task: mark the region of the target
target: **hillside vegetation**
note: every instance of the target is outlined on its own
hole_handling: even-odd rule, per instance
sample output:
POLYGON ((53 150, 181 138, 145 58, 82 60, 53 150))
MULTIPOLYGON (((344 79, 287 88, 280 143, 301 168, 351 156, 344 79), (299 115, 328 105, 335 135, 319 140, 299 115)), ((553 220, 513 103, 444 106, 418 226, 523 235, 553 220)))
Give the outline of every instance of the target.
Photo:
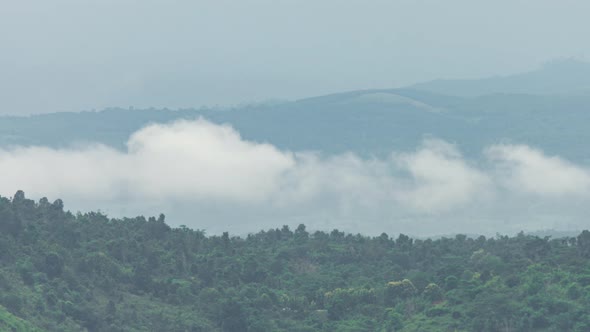
POLYGON ((1 330, 30 331, 32 325, 50 331, 283 331, 590 331, 590 232, 584 231, 576 237, 555 239, 524 235, 471 238, 463 235, 433 240, 413 239, 401 234, 394 239, 386 234, 376 237, 330 232, 308 232, 303 224, 293 230, 286 226, 249 235, 243 238, 223 234, 207 236, 204 231, 169 227, 163 217, 113 219, 96 212, 74 215, 65 211, 60 200, 51 203, 45 198, 36 203, 18 191, 12 199, 0 198, 0 302, 11 314, 0 308, 1 330))
POLYGON ((23 332, 33 332, 42 331, 29 323, 15 316, 9 312, 2 306, 0 306, 0 331, 23 332))

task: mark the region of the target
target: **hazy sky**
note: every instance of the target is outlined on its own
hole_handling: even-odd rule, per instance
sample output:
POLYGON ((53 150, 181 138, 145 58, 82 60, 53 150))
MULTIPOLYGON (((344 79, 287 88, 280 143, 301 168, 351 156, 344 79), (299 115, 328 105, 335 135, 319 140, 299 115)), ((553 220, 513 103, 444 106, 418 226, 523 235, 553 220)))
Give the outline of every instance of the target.
POLYGON ((346 90, 398 86, 435 78, 474 77, 525 71, 557 57, 590 58, 590 45, 587 41, 590 30, 590 0, 505 0, 485 1, 463 0, 390 0, 386 1, 306 0, 283 1, 279 0, 213 1, 86 0, 18 1, 0 0, 0 114, 19 114, 98 109, 110 106, 163 107, 177 108, 219 104, 223 105, 271 99, 291 99, 346 90))

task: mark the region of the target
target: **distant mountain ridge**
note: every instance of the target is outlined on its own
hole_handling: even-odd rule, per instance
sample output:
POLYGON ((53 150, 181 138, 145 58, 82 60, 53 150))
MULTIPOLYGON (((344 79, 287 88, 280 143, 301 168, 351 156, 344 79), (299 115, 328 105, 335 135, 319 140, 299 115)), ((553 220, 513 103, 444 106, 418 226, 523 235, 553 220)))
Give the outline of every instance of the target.
POLYGON ((312 150, 328 154, 351 152, 364 156, 383 156, 395 151, 414 150, 425 137, 435 137, 456 144, 465 155, 478 157, 485 146, 504 142, 527 144, 578 162, 590 163, 590 155, 585 143, 590 141, 590 93, 583 93, 586 82, 590 82, 590 65, 574 61, 566 61, 547 65, 538 71, 507 77, 468 81, 449 81, 445 86, 448 94, 442 93, 438 87, 443 81, 433 82, 402 89, 381 89, 354 91, 315 97, 289 102, 248 105, 224 109, 186 109, 182 110, 134 109, 108 109, 100 112, 58 113, 18 117, 0 117, 0 148, 24 145, 38 145, 62 147, 90 142, 102 143, 122 150, 126 149, 125 143, 132 133, 151 123, 166 123, 180 119, 192 119, 203 117, 213 122, 230 124, 247 140, 270 143, 280 148, 293 151, 312 150), (536 88, 562 84, 560 88, 552 88, 548 94, 516 93, 517 90, 532 92, 536 88), (454 91, 462 87, 472 96, 460 96, 454 91), (477 91, 483 92, 487 86, 492 94, 476 95, 477 91), (492 90, 504 83, 506 92, 492 90), (552 77, 563 77, 555 81, 542 81, 552 77), (539 79, 535 86, 528 84, 535 78, 539 79))
POLYGON ((517 94, 585 94, 590 93, 590 63, 572 59, 550 61, 540 69, 519 74, 479 79, 441 79, 414 85, 410 88, 441 94, 466 97, 473 97, 494 94, 506 93, 517 94))

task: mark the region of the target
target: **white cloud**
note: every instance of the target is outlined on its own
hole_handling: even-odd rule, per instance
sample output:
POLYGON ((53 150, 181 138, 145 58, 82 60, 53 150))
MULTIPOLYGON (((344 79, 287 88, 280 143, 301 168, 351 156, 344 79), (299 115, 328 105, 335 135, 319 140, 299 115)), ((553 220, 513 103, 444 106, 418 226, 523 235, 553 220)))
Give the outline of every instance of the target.
POLYGON ((496 164, 500 183, 512 190, 541 195, 587 194, 590 187, 590 173, 585 169, 556 156, 546 156, 542 151, 523 145, 497 145, 487 148, 486 153, 487 157, 496 164))
POLYGON ((353 232, 376 233, 407 232, 420 235, 459 232, 488 232, 555 227, 555 220, 567 220, 568 225, 575 225, 590 212, 583 201, 589 197, 590 177, 587 170, 556 157, 545 156, 542 152, 526 146, 493 146, 486 150, 487 164, 479 165, 464 159, 456 147, 441 140, 427 140, 413 152, 396 152, 386 159, 363 159, 353 154, 325 156, 315 153, 282 151, 269 144, 245 141, 232 127, 217 125, 201 120, 147 126, 132 135, 124 152, 100 145, 63 149, 40 147, 21 147, 0 151, 0 195, 9 196, 21 188, 30 197, 63 198, 68 208, 75 210, 101 209, 115 216, 166 213, 173 225, 183 224, 215 233, 220 231, 245 232, 303 222, 312 228, 337 228, 353 232))
POLYGON ((112 149, 101 145, 96 145, 80 149, 58 150, 42 147, 17 148, 10 150, 0 150, 0 171, 4 174, 0 178, 0 186, 4 195, 11 193, 18 189, 24 189, 29 195, 38 196, 42 195, 53 196, 81 196, 89 199, 116 195, 119 189, 117 185, 125 182, 122 177, 127 168, 124 164, 124 156, 112 149))
POLYGON ((182 121, 169 125, 152 125, 133 134, 128 143, 128 153, 125 157, 128 165, 132 188, 149 197, 194 199, 213 198, 253 201, 263 200, 276 191, 281 174, 295 166, 294 156, 288 152, 281 152, 271 145, 254 143, 242 140, 237 132, 228 126, 219 126, 203 120, 193 122, 182 121))
POLYGON ((433 213, 437 212, 450 211, 473 201, 478 196, 489 195, 491 181, 487 175, 466 163, 457 149, 453 146, 443 141, 437 140, 427 140, 417 152, 409 154, 401 154, 396 158, 399 164, 411 174, 412 183, 406 190, 396 193, 399 199, 415 209, 433 213))
POLYGON ((211 198, 248 201, 265 199, 274 191, 281 173, 294 166, 294 158, 290 153, 282 152, 268 144, 259 144, 243 141, 237 132, 226 126, 218 126, 203 120, 191 122, 183 121, 168 125, 151 125, 133 134, 128 143, 128 152, 124 153, 101 145, 89 146, 84 148, 56 150, 42 147, 20 148, 8 151, 0 151, 0 170, 9 175, 0 179, 0 185, 4 191, 13 191, 20 188, 29 193, 57 196, 80 195, 87 199, 123 198, 132 197, 147 199, 198 199, 211 198))

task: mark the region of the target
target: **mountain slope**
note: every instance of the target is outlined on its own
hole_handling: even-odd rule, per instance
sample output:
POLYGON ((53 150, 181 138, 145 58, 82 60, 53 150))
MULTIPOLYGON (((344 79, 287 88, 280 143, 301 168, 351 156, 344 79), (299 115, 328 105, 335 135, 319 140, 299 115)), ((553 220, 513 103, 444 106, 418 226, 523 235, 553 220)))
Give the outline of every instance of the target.
POLYGON ((394 151, 414 150, 425 137, 435 137, 457 144, 466 155, 478 156, 487 145, 503 142, 528 144, 579 162, 588 162, 589 158, 584 142, 590 141, 590 95, 544 95, 506 94, 490 95, 473 98, 449 97, 416 90, 401 89, 360 91, 331 95, 272 105, 254 105, 225 110, 195 109, 174 111, 149 109, 145 110, 112 109, 99 112, 59 113, 26 117, 5 117, 0 119, 0 148, 7 148, 16 145, 38 145, 62 147, 88 142, 102 143, 122 150, 126 149, 125 143, 132 133, 151 123, 164 123, 181 119, 194 119, 202 116, 216 123, 227 123, 236 128, 246 140, 268 142, 280 148, 293 151, 314 150, 329 154, 352 152, 365 156, 382 156, 394 151))
POLYGON ((541 69, 520 74, 506 76, 481 79, 463 80, 437 80, 414 85, 412 88, 430 92, 448 95, 468 97, 473 97, 501 93, 524 94, 585 94, 590 92, 590 63, 583 62, 569 59, 551 62, 542 67, 541 69))
POLYGON ((468 81, 443 81, 420 84, 411 89, 384 89, 355 91, 321 96, 283 103, 248 105, 227 109, 186 109, 182 110, 134 109, 109 109, 99 112, 59 113, 19 117, 0 117, 0 148, 6 149, 12 146, 41 145, 59 148, 88 143, 98 143, 126 150, 125 144, 132 133, 151 123, 165 123, 181 119, 192 119, 203 117, 213 122, 230 124, 247 140, 270 143, 282 149, 294 151, 311 150, 329 154, 352 152, 366 157, 387 155, 393 151, 414 150, 425 137, 435 137, 454 143, 469 157, 478 157, 487 145, 505 142, 531 145, 551 154, 557 154, 577 162, 589 163, 590 157, 584 142, 590 141, 590 93, 584 93, 590 86, 590 64, 573 61, 562 61, 547 65, 538 71, 505 77, 468 81))

